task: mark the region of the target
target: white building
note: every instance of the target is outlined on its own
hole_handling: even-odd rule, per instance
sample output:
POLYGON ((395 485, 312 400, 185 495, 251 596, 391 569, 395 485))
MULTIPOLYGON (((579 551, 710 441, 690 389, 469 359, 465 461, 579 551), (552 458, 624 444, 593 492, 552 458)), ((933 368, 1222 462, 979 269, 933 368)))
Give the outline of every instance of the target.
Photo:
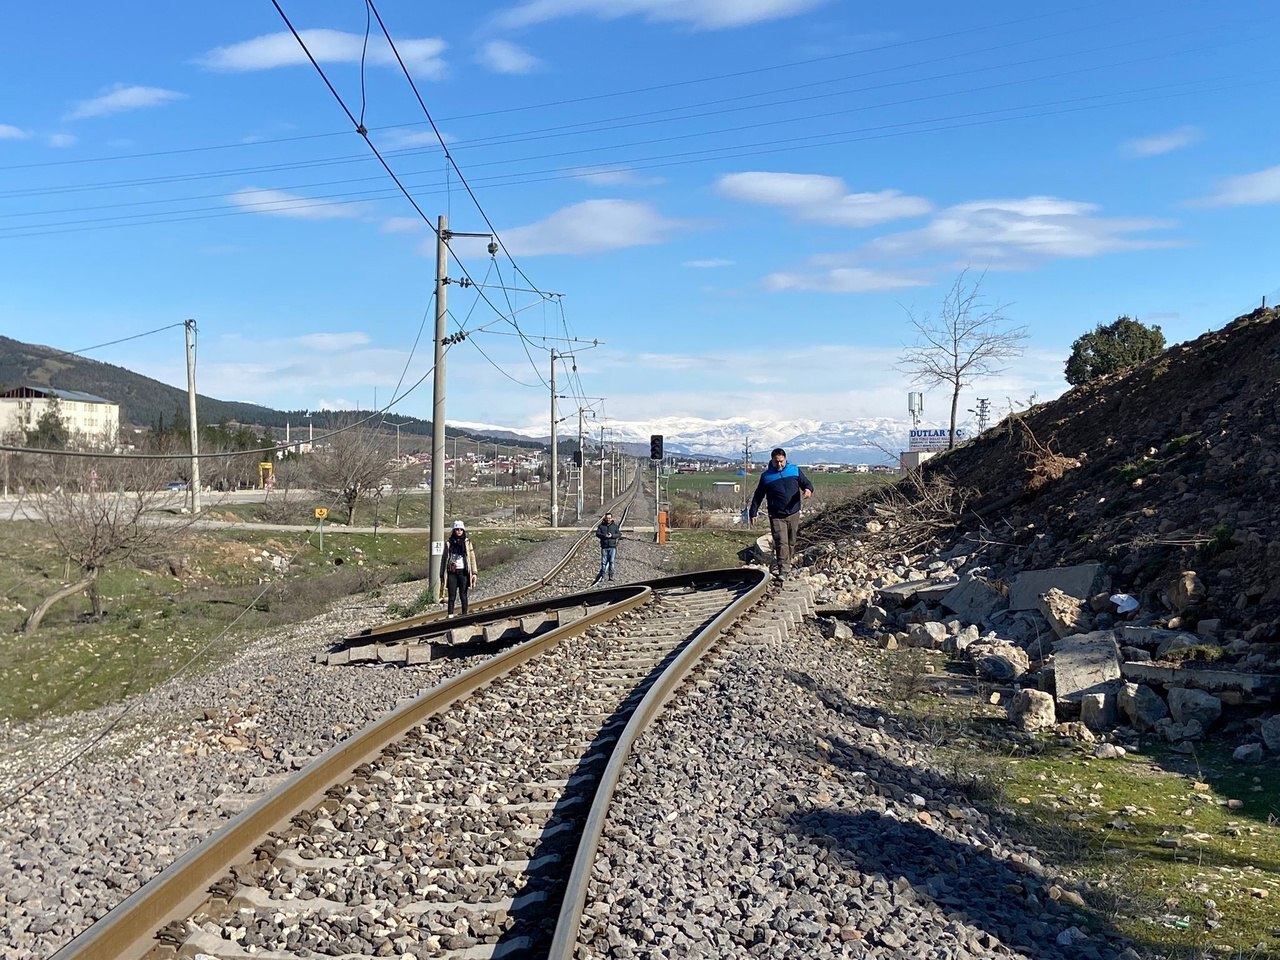
POLYGON ((83 392, 27 385, 0 391, 0 436, 35 429, 45 412, 54 407, 76 443, 91 446, 105 446, 114 448, 118 443, 120 411, 119 405, 97 396, 83 392))

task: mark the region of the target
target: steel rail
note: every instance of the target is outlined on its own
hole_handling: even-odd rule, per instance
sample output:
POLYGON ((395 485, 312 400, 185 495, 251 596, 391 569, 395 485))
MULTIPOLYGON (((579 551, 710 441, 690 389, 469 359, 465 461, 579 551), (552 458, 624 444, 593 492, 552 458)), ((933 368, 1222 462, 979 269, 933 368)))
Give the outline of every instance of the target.
MULTIPOLYGON (((155 946, 155 933, 171 921, 185 919, 209 898, 207 888, 247 855, 269 833, 284 826, 298 812, 322 801, 328 788, 377 755, 388 744, 408 730, 569 637, 583 633, 587 628, 644 604, 654 593, 648 585, 637 584, 620 587, 616 592, 631 595, 578 620, 489 657, 458 676, 440 684, 367 725, 349 739, 331 748, 282 786, 189 851, 53 955, 52 960, 123 960, 142 957, 155 946)), ((667 579, 692 583, 706 575, 693 574, 667 579)))
MULTIPOLYGON (((754 586, 722 611, 682 650, 646 693, 623 729, 599 781, 579 842, 548 955, 549 960, 574 960, 581 921, 591 875, 610 806, 625 764, 637 740, 684 681, 693 668, 729 627, 769 592, 770 578, 765 571, 755 568, 733 568, 707 572, 704 576, 719 575, 724 579, 735 577, 757 580, 754 586)), ((689 575, 647 581, 655 590, 689 581, 689 575)))

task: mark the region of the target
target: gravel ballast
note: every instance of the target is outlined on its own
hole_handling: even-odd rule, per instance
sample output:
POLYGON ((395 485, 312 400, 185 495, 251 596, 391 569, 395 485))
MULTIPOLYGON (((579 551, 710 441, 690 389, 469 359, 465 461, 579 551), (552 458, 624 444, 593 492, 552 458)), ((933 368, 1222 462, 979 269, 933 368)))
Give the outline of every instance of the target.
MULTIPOLYGON (((873 659, 857 642, 833 643, 807 623, 780 643, 758 639, 725 647, 713 671, 687 686, 633 756, 606 833, 580 942, 591 955, 621 957, 966 957, 1107 958, 1124 956, 1122 945, 1082 932, 1071 910, 1054 899, 1055 872, 993 826, 931 762, 925 748, 878 708, 873 659)), ((385 618, 386 604, 416 595, 421 583, 386 589, 380 598, 354 601, 246 645, 234 661, 188 682, 172 682, 130 702, 123 722, 66 769, 33 788, 31 779, 100 734, 121 712, 118 706, 6 731, 0 781, 8 801, 0 814, 0 883, 5 899, 1 957, 47 957, 264 791, 396 703, 469 666, 468 660, 440 660, 416 667, 323 667, 312 661, 336 639, 385 618)), ((494 595, 531 581, 564 553, 564 541, 539 544, 525 557, 481 578, 476 597, 494 595)), ((669 574, 667 548, 629 540, 619 579, 633 580, 669 574)), ((568 591, 585 588, 596 571, 590 550, 571 572, 568 591)))

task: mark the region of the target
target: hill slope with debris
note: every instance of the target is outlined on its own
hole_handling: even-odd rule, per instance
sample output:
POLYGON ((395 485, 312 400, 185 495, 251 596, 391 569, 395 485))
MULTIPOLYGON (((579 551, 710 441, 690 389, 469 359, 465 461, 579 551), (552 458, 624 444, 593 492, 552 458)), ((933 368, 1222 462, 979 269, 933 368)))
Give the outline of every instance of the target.
POLYGON ((971 441, 928 461, 919 475, 815 517, 802 529, 802 541, 813 550, 856 539, 863 550, 893 552, 937 547, 963 536, 977 543, 982 562, 1007 574, 1023 569, 1096 561, 1105 563, 1112 589, 1140 599, 1151 623, 1194 629, 1197 622, 1217 618, 1223 629, 1254 642, 1280 639, 1280 313, 1262 308, 1128 371, 1076 387, 1059 399, 1012 416, 971 441), (1166 592, 1187 570, 1196 572, 1204 590, 1191 607, 1174 612, 1166 592))

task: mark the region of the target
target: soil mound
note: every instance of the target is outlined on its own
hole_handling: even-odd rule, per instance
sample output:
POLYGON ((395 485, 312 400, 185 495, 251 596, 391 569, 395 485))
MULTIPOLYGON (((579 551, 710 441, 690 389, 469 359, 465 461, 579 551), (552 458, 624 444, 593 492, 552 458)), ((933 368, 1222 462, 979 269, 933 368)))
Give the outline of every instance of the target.
POLYGON ((1280 629, 1280 312, 1263 308, 1135 368, 1076 388, 1058 399, 1010 416, 974 439, 927 462, 919 475, 813 518, 801 535, 809 544, 866 537, 867 531, 886 530, 881 546, 899 550, 937 546, 964 534, 978 541, 985 561, 1012 570, 1102 560, 1111 576, 1111 590, 1136 595, 1148 610, 1164 610, 1185 629, 1210 618, 1254 641, 1277 640, 1280 629), (926 490, 930 498, 946 500, 944 524, 934 509, 930 524, 900 520, 904 503, 919 505, 926 490), (1168 597, 1186 571, 1195 571, 1206 589, 1190 608, 1168 597), (899 542, 888 540, 896 525, 899 542))

